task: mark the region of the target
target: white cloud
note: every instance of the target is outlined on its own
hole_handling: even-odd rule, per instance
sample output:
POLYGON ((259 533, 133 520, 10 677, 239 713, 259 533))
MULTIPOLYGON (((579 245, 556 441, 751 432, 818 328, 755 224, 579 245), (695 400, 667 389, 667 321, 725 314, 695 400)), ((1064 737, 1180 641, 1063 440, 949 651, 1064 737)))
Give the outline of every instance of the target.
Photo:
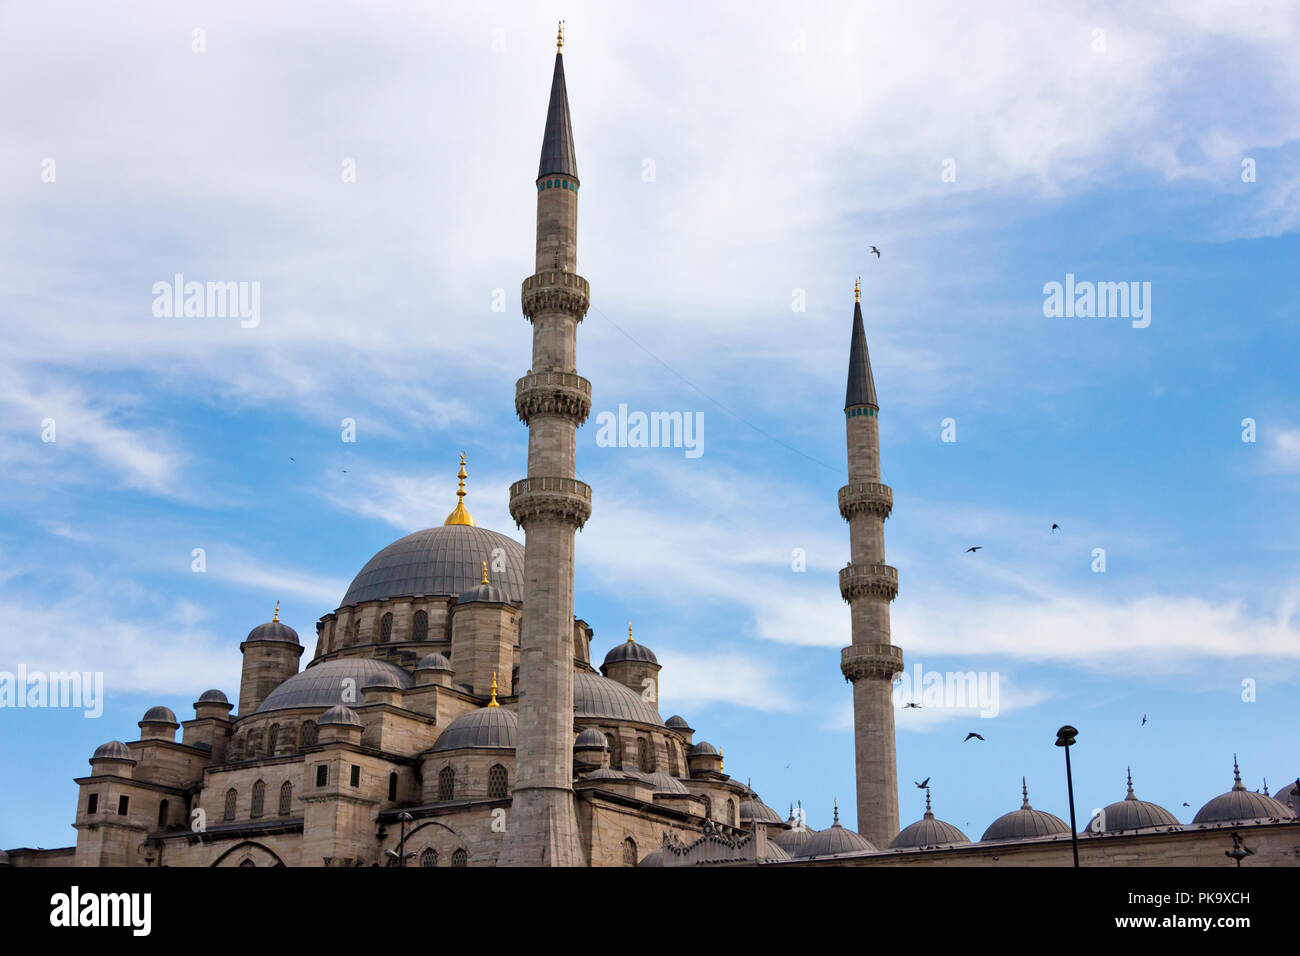
POLYGON ((787 676, 780 669, 752 656, 732 652, 696 653, 665 650, 657 654, 663 669, 661 673, 661 709, 687 709, 722 703, 764 711, 787 712, 797 710, 799 706, 790 694, 787 676))

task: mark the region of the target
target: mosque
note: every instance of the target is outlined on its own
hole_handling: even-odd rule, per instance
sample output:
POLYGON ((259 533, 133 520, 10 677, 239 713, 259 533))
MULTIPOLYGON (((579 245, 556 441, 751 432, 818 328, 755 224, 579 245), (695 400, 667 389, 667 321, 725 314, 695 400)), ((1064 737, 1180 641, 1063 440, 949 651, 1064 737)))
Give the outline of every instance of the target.
MULTIPOLYGON (((591 628, 573 613, 574 535, 592 513, 592 489, 574 477, 575 435, 591 409, 591 385, 576 370, 576 331, 589 306, 589 282, 576 272, 578 177, 560 37, 537 177, 536 269, 522 284, 522 310, 533 329, 532 368, 516 383, 516 411, 529 430, 527 475, 510 487, 509 509, 526 542, 477 526, 465 503, 466 462, 462 455, 456 505, 442 525, 404 536, 366 561, 336 608, 318 619, 312 657, 300 671, 303 640, 277 613, 246 636, 237 701, 218 688, 199 693, 189 720, 160 705, 143 713, 138 740, 105 742, 89 757, 90 773, 76 779, 75 848, 0 851, 0 865, 155 866, 873 866, 1072 865, 1073 834, 1062 818, 1034 808, 1023 780, 1020 806, 992 821, 977 841, 934 814, 928 793, 923 818, 900 829, 892 683, 903 667, 902 650, 891 642, 889 610, 898 588, 897 570, 884 562, 884 523, 892 509, 892 491, 881 479, 877 400, 860 300, 853 305, 845 408, 849 481, 839 492, 839 508, 849 526, 850 561, 839 574, 840 595, 850 608, 853 641, 842 651, 841 670, 853 693, 858 827, 811 829, 800 811, 783 818, 724 767, 724 754, 680 715, 660 716, 657 656, 630 632, 594 665, 591 628)), ((1077 837, 1082 865, 1295 865, 1300 858, 1300 780, 1272 796, 1245 788, 1234 761, 1233 787, 1205 804, 1188 823, 1136 795, 1131 774, 1125 795, 1098 814, 1077 837)))

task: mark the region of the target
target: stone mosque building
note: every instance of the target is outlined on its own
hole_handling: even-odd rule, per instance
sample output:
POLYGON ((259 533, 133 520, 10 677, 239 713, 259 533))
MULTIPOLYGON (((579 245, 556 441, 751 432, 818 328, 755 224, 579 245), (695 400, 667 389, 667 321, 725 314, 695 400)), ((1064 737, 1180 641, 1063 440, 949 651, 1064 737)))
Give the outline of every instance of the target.
MULTIPOLYGON (((304 642, 277 614, 247 634, 237 701, 218 689, 201 692, 184 722, 166 707, 151 707, 140 719, 138 740, 105 742, 89 757, 90 773, 77 779, 76 849, 0 851, 0 865, 191 866, 804 865, 1072 865, 1070 825, 1033 807, 1023 780, 1020 805, 992 822, 977 841, 934 815, 927 790, 924 817, 900 829, 891 681, 903 668, 902 650, 891 642, 889 609, 898 589, 897 571, 885 563, 883 526, 892 508, 892 491, 881 479, 877 401, 859 295, 853 308, 846 401, 848 482, 839 492, 839 507, 849 526, 850 561, 839 574, 840 593, 851 609, 852 643, 842 651, 841 673, 853 686, 858 833, 835 822, 820 832, 805 825, 801 810, 784 819, 724 768, 723 752, 678 715, 661 716, 657 701, 659 662, 631 632, 594 664, 591 627, 573 614, 574 536, 592 512, 592 490, 574 477, 575 433, 591 409, 591 384, 576 371, 576 331, 588 308, 589 282, 576 272, 578 178, 562 54, 557 48, 538 175, 535 272, 522 282, 522 311, 533 327, 533 366, 516 385, 516 411, 528 428, 528 474, 510 488, 509 508, 526 542, 477 526, 466 505, 464 456, 457 503, 442 525, 408 535, 381 550, 361 568, 337 608, 320 618, 310 659, 300 671, 304 642)), ((1168 810, 1137 798, 1130 775, 1127 793, 1090 822, 1077 840, 1083 865, 1234 865, 1294 865, 1300 860, 1299 781, 1272 796, 1246 789, 1234 762, 1234 784, 1184 823, 1168 810)))

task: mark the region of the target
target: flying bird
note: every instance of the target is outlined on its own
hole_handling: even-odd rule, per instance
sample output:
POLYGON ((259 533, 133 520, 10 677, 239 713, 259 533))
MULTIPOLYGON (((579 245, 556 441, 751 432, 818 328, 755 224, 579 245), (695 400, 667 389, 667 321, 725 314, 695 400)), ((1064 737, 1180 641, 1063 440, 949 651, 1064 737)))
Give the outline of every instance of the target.
POLYGON ((1059 524, 1055 523, 1053 523, 1051 527, 1051 531, 1055 532, 1056 531, 1060 528, 1059 524))
POLYGON ((926 777, 924 781, 918 783, 914 782, 916 787, 919 789, 925 789, 929 786, 930 777, 926 777))
POLYGON ((291 461, 296 461, 296 459, 294 457, 290 456, 289 459, 291 461))
POLYGON ((905 708, 914 708, 919 709, 923 706, 916 702, 909 702, 905 704, 905 708))
POLYGON ((1190 805, 1188 802, 1184 802, 1183 801, 1182 806, 1186 807, 1190 807, 1190 805))
POLYGON ((962 742, 966 742, 973 738, 974 738, 984 742, 984 738, 979 734, 975 732, 970 732, 962 742))
POLYGON ((876 255, 879 260, 881 255, 880 250, 874 245, 870 247, 870 251, 876 255))
POLYGON ((1143 727, 1147 723, 1148 719, 1147 715, 1145 713, 1142 718, 1141 724, 1143 727))
POLYGON ((965 553, 973 553, 978 551, 982 549, 982 546, 974 546, 967 549, 965 553))

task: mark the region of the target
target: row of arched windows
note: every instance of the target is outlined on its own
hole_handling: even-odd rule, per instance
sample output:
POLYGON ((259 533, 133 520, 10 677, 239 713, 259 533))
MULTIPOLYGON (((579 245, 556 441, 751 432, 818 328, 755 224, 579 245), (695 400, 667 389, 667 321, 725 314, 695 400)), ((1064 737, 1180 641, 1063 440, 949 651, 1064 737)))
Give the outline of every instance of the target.
POLYGON ((264 733, 262 729, 253 729, 244 734, 237 734, 231 743, 230 754, 231 759, 254 759, 265 756, 275 756, 280 750, 289 751, 294 749, 296 729, 296 742, 303 748, 315 746, 318 740, 318 729, 315 721, 307 720, 298 729, 288 725, 282 729, 280 724, 272 724, 264 733))
MULTIPOLYGON (((508 772, 502 764, 494 764, 488 771, 488 799, 505 799, 509 794, 509 783, 508 772)), ((439 771, 438 780, 438 801, 450 801, 455 799, 456 788, 455 781, 455 770, 448 764, 439 771)))
MULTIPOLYGON (((325 653, 344 647, 354 646, 361 643, 361 617, 356 617, 347 626, 338 628, 332 643, 324 648, 325 653)), ((416 610, 412 616, 409 641, 423 642, 428 640, 428 613, 423 610, 416 610)), ((387 643, 392 639, 394 620, 392 612, 387 612, 379 619, 378 632, 375 638, 377 643, 387 643)))
MULTIPOLYGON (((264 814, 265 795, 266 787, 265 782, 259 779, 253 785, 249 819, 260 819, 264 814)), ((286 780, 281 785, 279 792, 278 816, 288 816, 291 810, 293 788, 291 782, 286 780)), ((229 822, 235 819, 238 794, 236 788, 231 788, 226 791, 223 812, 223 821, 229 822)), ((160 826, 164 811, 160 808, 160 826)))
MULTIPOLYGON (((436 849, 429 847, 422 852, 419 858, 419 866, 424 867, 435 867, 439 865, 439 856, 436 849)), ((452 867, 467 867, 467 853, 465 849, 459 847, 452 855, 451 863, 452 867)))
MULTIPOLYGON (((641 772, 650 773, 658 769, 655 750, 650 740, 638 736, 636 746, 636 766, 641 772)), ((605 733, 611 766, 617 768, 622 767, 622 757, 617 738, 613 734, 605 733)), ((675 774, 680 766, 678 759, 676 742, 669 737, 665 742, 667 753, 667 771, 675 774)))

